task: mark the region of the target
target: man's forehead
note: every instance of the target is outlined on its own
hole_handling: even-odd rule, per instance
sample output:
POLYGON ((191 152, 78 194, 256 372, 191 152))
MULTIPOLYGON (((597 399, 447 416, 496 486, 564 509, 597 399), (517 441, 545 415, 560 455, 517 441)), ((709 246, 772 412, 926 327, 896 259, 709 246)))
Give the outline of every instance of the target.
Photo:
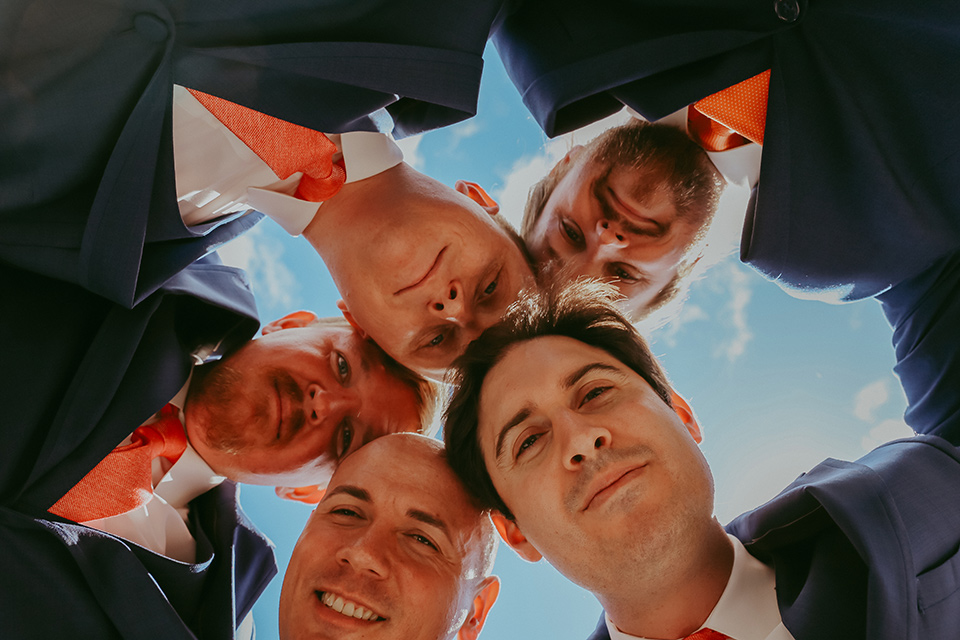
POLYGON ((440 443, 430 438, 416 434, 402 433, 383 436, 362 447, 346 458, 332 478, 327 492, 328 496, 344 493, 356 496, 357 490, 365 493, 365 501, 375 504, 395 503, 405 509, 412 509, 442 515, 448 511, 453 512, 465 499, 466 495, 445 460, 440 443), (350 487, 349 492, 339 487, 350 487))
POLYGON ((529 375, 515 376, 518 365, 529 365, 525 367, 535 373, 540 372, 539 380, 552 382, 562 387, 568 387, 582 375, 578 374, 579 370, 590 363, 601 363, 608 368, 622 370, 626 365, 603 350, 571 337, 558 335, 543 335, 511 345, 491 370, 484 381, 484 390, 492 383, 514 377, 530 379, 529 375), (536 358, 530 359, 531 351, 538 353, 536 358), (550 361, 550 366, 544 366, 545 359, 550 361))

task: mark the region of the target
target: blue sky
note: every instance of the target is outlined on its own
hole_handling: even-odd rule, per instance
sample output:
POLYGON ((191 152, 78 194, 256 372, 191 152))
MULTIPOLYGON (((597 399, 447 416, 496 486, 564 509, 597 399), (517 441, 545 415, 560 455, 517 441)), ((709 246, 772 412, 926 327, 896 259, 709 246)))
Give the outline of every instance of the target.
MULTIPOLYGON (((906 403, 892 369, 891 332, 874 300, 839 306, 794 299, 730 256, 694 286, 678 321, 648 336, 677 390, 690 401, 706 434, 702 447, 716 478, 716 514, 723 523, 770 498, 800 474, 827 457, 855 459, 884 441, 911 434, 901 419, 906 403)), ((458 178, 480 182, 501 205, 509 219, 518 221, 526 188, 573 144, 567 139, 549 142, 529 115, 491 48, 487 52, 477 118, 403 142, 407 162, 451 187, 458 178)), ((487 640, 533 637, 583 639, 594 628, 601 608, 590 594, 571 584, 544 562, 529 565, 502 544, 495 567, 504 587, 481 636, 487 640)), ((248 269, 264 322, 298 309, 308 309, 323 315, 336 315, 337 293, 320 259, 303 239, 290 237, 271 221, 267 221, 220 250, 225 260, 248 269)), ((247 513, 275 544, 282 573, 311 507, 279 500, 269 488, 244 486, 240 498, 247 513)), ((278 575, 253 610, 260 640, 277 638, 277 611, 281 580, 278 575)))

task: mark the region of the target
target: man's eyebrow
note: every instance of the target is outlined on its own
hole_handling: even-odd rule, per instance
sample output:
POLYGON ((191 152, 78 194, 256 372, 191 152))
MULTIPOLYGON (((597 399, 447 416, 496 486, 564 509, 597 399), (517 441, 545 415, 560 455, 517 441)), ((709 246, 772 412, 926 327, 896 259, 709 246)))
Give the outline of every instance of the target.
POLYGON ((442 530, 445 534, 449 531, 448 527, 443 520, 433 515, 423 511, 415 509, 409 509, 406 514, 407 516, 442 530))
POLYGON ((615 373, 621 373, 620 369, 614 366, 605 363, 595 362, 583 366, 573 372, 563 380, 564 388, 568 389, 575 385, 579 380, 592 371, 597 370, 614 372, 615 373))
POLYGON ((496 455, 497 459, 501 458, 503 451, 503 445, 507 435, 510 431, 529 417, 533 411, 529 406, 523 408, 512 417, 500 430, 497 437, 496 450, 496 455))
POLYGON ((346 494, 365 502, 372 502, 369 493, 364 489, 351 485, 340 485, 325 493, 327 498, 340 494, 346 494))

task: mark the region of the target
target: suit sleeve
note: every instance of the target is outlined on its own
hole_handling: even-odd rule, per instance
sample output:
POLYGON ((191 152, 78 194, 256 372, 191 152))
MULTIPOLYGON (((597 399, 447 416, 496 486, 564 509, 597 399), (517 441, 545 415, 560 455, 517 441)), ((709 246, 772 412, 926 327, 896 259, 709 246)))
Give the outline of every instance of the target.
POLYGON ((908 401, 905 419, 908 425, 918 433, 941 436, 955 445, 960 445, 960 357, 958 353, 958 328, 960 324, 960 249, 936 262, 922 273, 899 284, 878 297, 887 318, 894 330, 893 341, 897 361, 894 370, 900 380, 908 401))

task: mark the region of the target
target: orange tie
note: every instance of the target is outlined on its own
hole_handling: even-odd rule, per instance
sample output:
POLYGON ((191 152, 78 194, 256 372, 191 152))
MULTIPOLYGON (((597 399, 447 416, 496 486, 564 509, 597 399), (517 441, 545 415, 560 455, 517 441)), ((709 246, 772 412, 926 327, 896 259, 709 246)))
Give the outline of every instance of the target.
POLYGON ((116 448, 49 509, 50 512, 76 522, 84 522, 126 513, 148 502, 153 494, 152 461, 158 456, 163 456, 173 464, 179 459, 186 447, 186 438, 183 426, 178 417, 178 409, 169 403, 159 413, 160 418, 157 422, 140 427, 133 432, 131 443, 116 448))
POLYGON ((708 628, 704 628, 688 636, 683 640, 733 640, 728 636, 708 628))
POLYGON ((707 97, 695 103, 692 109, 688 109, 688 127, 692 138, 709 151, 723 151, 747 144, 750 141, 763 145, 770 75, 770 69, 760 74, 707 97))
POLYGON ((331 159, 338 149, 324 134, 261 113, 214 96, 190 89, 191 94, 213 115, 266 163, 281 180, 299 171, 303 174, 296 193, 297 198, 314 202, 322 202, 336 194, 345 182, 346 176, 345 166, 342 159, 335 163, 331 159))

